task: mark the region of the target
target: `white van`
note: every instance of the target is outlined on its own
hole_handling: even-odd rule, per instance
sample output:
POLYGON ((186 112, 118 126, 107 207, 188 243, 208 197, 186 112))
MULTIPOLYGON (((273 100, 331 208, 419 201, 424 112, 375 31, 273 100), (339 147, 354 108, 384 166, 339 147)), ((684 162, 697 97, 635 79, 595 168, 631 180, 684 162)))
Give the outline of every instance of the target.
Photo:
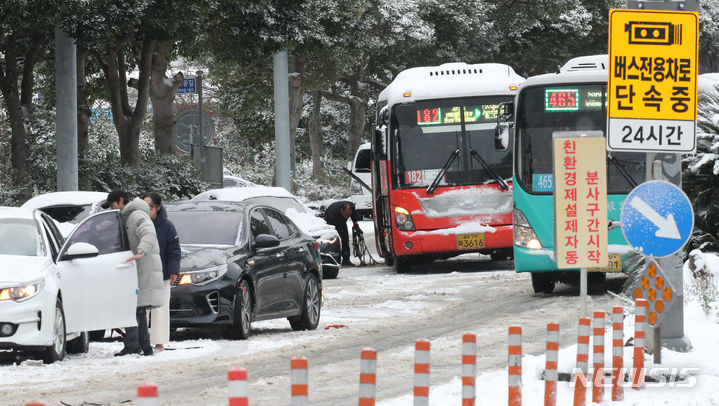
MULTIPOLYGON (((370 165, 371 159, 371 143, 367 142, 360 145, 352 162, 348 163, 348 169, 368 186, 371 188, 371 169, 370 165)), ((372 214, 372 196, 371 191, 367 189, 354 179, 352 179, 350 184, 351 200, 360 214, 369 218, 372 214)))

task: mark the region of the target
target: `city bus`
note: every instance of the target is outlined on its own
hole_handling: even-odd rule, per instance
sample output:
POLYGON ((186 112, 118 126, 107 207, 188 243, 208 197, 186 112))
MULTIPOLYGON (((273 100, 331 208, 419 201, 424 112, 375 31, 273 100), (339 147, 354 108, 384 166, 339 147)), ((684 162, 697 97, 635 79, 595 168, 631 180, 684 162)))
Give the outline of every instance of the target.
MULTIPOLYGON (((553 156, 552 145, 553 133, 566 131, 583 132, 603 132, 606 138, 608 61, 607 55, 595 55, 571 59, 555 73, 544 74, 528 78, 520 87, 514 105, 514 162, 513 195, 514 259, 516 272, 531 272, 534 292, 552 293, 556 282, 578 281, 579 269, 558 269, 554 256, 553 156)), ((589 283, 603 280, 606 271, 620 271, 630 249, 622 233, 620 219, 622 205, 628 193, 646 179, 646 154, 637 152, 609 152, 603 150, 596 153, 607 154, 607 198, 609 268, 589 269, 589 283)))
POLYGON ((372 207, 378 253, 398 272, 406 272, 416 263, 472 252, 488 254, 494 259, 506 259, 512 255, 512 158, 511 139, 508 135, 497 137, 495 131, 500 105, 513 101, 518 86, 524 79, 507 65, 491 63, 483 64, 449 63, 438 66, 411 68, 400 73, 380 94, 377 101, 377 125, 372 141, 372 207))

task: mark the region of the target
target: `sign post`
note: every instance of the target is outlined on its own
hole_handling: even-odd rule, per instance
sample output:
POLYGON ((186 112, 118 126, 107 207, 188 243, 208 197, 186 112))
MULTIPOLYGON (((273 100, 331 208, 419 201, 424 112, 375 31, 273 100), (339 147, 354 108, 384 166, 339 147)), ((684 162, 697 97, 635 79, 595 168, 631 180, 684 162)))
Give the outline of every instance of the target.
MULTIPOLYGON (((694 152, 696 145, 696 97, 698 62, 698 12, 698 0, 675 1, 667 0, 629 0, 627 10, 610 10, 608 105, 607 150, 646 151, 647 179, 667 180, 681 187, 681 153, 694 152)), ((661 332, 664 346, 679 351, 689 351, 691 345, 683 330, 683 302, 679 299, 667 316, 661 332)), ((677 296, 683 296, 682 260, 677 254, 656 259, 677 288, 677 296)), ((659 335, 659 329, 655 329, 655 335, 659 335)))
POLYGON ((555 256, 558 268, 562 269, 573 268, 580 268, 580 309, 582 317, 587 317, 587 267, 605 267, 609 265, 607 228, 606 159, 603 154, 597 154, 596 150, 603 150, 606 142, 601 131, 555 131, 553 135, 554 171, 555 256))

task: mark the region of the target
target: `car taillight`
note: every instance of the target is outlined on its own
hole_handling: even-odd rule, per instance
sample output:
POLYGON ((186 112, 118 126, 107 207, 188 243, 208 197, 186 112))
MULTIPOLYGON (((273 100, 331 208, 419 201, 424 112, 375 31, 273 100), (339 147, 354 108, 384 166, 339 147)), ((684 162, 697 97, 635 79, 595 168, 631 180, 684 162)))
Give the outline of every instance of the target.
POLYGON ((320 255, 320 248, 321 246, 319 242, 315 241, 313 242, 313 246, 317 254, 320 255))

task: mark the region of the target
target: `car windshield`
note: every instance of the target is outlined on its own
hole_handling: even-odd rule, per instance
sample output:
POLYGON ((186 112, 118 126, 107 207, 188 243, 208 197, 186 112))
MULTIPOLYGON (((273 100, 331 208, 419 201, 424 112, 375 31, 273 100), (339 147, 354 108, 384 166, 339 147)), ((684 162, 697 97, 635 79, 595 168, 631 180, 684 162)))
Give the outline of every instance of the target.
POLYGON ((228 245, 236 245, 242 226, 242 213, 234 211, 168 211, 168 216, 175 226, 181 244, 228 245))
POLYGON ((357 172, 367 172, 367 173, 371 172, 370 164, 371 158, 371 150, 367 148, 363 149, 360 149, 357 153, 354 170, 357 172))
POLYGON ((269 206, 279 210, 283 213, 286 213, 288 209, 292 209, 299 213, 306 213, 307 211, 304 206, 295 199, 291 197, 263 196, 259 196, 246 199, 243 201, 257 203, 269 206))
POLYGON ((39 238, 35 221, 26 219, 0 219, 0 255, 38 256, 39 238))

